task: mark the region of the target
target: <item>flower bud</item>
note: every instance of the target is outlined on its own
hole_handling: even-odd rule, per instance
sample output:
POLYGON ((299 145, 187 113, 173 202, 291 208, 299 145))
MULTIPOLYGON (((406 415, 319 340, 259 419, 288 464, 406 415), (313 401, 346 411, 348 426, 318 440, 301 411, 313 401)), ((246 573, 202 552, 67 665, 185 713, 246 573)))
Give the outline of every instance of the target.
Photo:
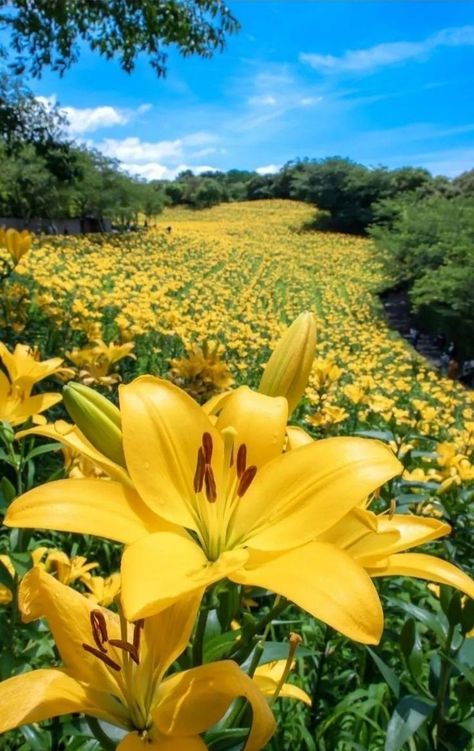
POLYGON ((125 467, 125 461, 123 449, 120 411, 113 403, 96 391, 82 384, 71 382, 64 387, 63 392, 64 403, 69 414, 77 426, 94 447, 105 456, 121 466, 125 467))
POLYGON ((13 260, 15 265, 17 265, 22 257, 31 247, 33 238, 28 231, 19 232, 12 228, 5 230, 4 237, 4 241, 9 252, 13 260))
POLYGON ((306 388, 314 357, 316 341, 316 322, 313 312, 304 312, 294 321, 281 338, 265 367, 258 390, 262 393, 271 396, 284 396, 288 400, 289 414, 295 409, 306 388))

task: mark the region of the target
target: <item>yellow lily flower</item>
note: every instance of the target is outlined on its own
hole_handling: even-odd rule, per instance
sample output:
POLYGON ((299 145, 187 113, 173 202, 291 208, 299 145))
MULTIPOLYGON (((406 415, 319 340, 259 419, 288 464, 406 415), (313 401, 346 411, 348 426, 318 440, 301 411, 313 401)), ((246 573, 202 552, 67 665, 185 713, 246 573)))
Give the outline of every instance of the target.
POLYGON ((221 719, 234 699, 243 695, 250 703, 253 711, 253 720, 245 751, 256 751, 264 746, 273 733, 275 720, 264 698, 250 678, 231 661, 216 662, 164 677, 170 667, 187 645, 193 626, 199 600, 197 595, 179 602, 151 619, 130 624, 115 613, 97 606, 86 597, 62 584, 36 566, 24 578, 20 586, 19 601, 24 622, 46 617, 64 664, 62 668, 36 670, 18 675, 0 683, 0 733, 23 725, 74 712, 80 712, 104 720, 128 731, 118 746, 118 751, 197 751, 208 748, 199 735, 221 719))
POLYGON ((96 384, 106 386, 110 386, 121 380, 119 374, 111 372, 114 365, 122 359, 126 357, 136 358, 132 353, 134 346, 133 342, 122 344, 116 344, 112 342, 107 345, 103 340, 99 339, 94 343, 94 346, 81 349, 76 349, 66 354, 67 358, 78 367, 77 376, 80 381, 86 385, 90 386, 96 384))
POLYGON ((6 371, 0 370, 0 419, 8 422, 14 426, 21 424, 31 417, 36 421, 40 421, 40 414, 61 400, 61 395, 57 393, 43 393, 31 397, 31 391, 35 383, 61 370, 62 359, 54 358, 42 362, 38 360, 37 354, 26 345, 17 344, 14 353, 10 352, 4 344, 0 342, 0 360, 6 371))
POLYGON ((61 367, 63 360, 60 358, 53 358, 42 361, 39 360, 38 352, 27 345, 17 344, 12 354, 2 342, 0 343, 0 359, 7 372, 9 380, 15 389, 25 398, 29 396, 34 385, 45 378, 62 371, 61 367))
POLYGON ((39 565, 48 572, 55 574, 58 580, 64 584, 69 585, 82 578, 92 570, 100 565, 96 562, 88 563, 84 556, 74 556, 70 558, 65 552, 59 549, 50 549, 42 547, 40 555, 36 550, 34 561, 35 565, 39 565))
MULTIPOLYGON (((0 605, 4 605, 8 604, 12 601, 13 597, 13 592, 6 586, 0 583, 0 605)), ((10 574, 13 578, 15 575, 15 570, 12 564, 9 556, 5 554, 0 554, 0 561, 10 574)))
POLYGON ((26 230, 19 232, 12 228, 10 228, 3 231, 0 237, 0 241, 4 244, 10 254, 15 266, 19 263, 23 255, 29 251, 31 247, 33 239, 33 236, 26 230))
POLYGON ((435 556, 421 553, 407 553, 411 548, 437 539, 450 533, 451 527, 447 524, 431 517, 397 514, 390 516, 386 514, 376 515, 367 510, 361 508, 353 510, 342 520, 324 535, 320 539, 342 547, 373 577, 390 576, 409 576, 452 586, 474 598, 474 581, 454 565, 435 556))
POLYGON ((192 399, 171 383, 146 375, 121 388, 120 397, 124 451, 128 472, 134 487, 121 482, 94 480, 62 480, 35 488, 12 503, 4 523, 9 526, 45 528, 94 534, 127 544, 122 561, 123 604, 129 621, 152 615, 189 594, 227 577, 238 584, 258 586, 277 592, 355 640, 376 644, 383 628, 383 615, 376 591, 367 573, 340 546, 316 540, 387 480, 403 469, 389 448, 379 442, 361 438, 333 438, 310 443, 283 454, 288 405, 284 397, 269 397, 242 386, 227 396, 215 423, 192 399))
MULTIPOLYGON (((267 698, 274 698, 277 690, 278 692, 278 698, 288 698, 300 701, 309 706, 311 705, 311 698, 304 690, 294 684, 284 683, 280 686, 281 680, 287 667, 287 660, 279 660, 261 665, 256 670, 253 679, 260 690, 267 698)), ((293 661, 291 668, 295 665, 293 661)))
POLYGON ((120 590, 121 582, 119 573, 116 572, 106 577, 86 575, 81 578, 82 583, 91 591, 85 595, 95 602, 106 607, 113 603, 120 590))

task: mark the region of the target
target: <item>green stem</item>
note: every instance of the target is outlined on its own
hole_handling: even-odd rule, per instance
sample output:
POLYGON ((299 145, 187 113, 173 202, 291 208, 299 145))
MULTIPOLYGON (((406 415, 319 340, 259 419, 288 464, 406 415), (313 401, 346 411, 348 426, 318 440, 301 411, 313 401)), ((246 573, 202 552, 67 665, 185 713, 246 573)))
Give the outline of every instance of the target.
POLYGON ((109 737, 102 728, 99 723, 97 719, 92 717, 86 716, 86 720, 90 730, 96 739, 99 743, 102 751, 115 751, 117 745, 109 737))
POLYGON ((441 655, 441 662, 440 675, 436 700, 436 707, 434 715, 434 727, 436 727, 436 742, 435 751, 442 751, 444 744, 444 733, 446 722, 446 702, 449 692, 449 683, 452 669, 449 660, 451 653, 452 640, 454 635, 455 626, 450 624, 447 635, 444 649, 441 655))
POLYGON ((266 628, 276 616, 280 614, 288 606, 288 601, 283 598, 277 597, 273 606, 265 616, 254 624, 251 628, 246 630, 245 639, 244 643, 238 642, 227 656, 227 659, 232 659, 241 664, 248 657, 255 645, 254 638, 264 630, 266 634, 266 628))
POLYGON ((209 612, 209 608, 207 606, 203 606, 199 614, 193 642, 192 655, 193 666, 199 666, 203 664, 203 648, 205 631, 209 612))

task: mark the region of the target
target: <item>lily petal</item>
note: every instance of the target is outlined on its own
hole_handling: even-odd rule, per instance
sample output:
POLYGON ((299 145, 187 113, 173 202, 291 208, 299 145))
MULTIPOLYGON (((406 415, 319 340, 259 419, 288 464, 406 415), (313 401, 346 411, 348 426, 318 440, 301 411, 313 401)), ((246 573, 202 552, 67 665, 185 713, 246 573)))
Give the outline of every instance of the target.
POLYGON ((110 477, 127 485, 132 485, 130 478, 124 469, 117 464, 106 457, 95 448, 85 437, 77 427, 62 420, 53 423, 35 427, 27 430, 20 431, 16 434, 16 438, 20 439, 29 435, 38 435, 44 437, 50 438, 61 443, 71 449, 78 452, 89 459, 96 465, 105 471, 110 477))
POLYGON ((23 422, 30 417, 46 410, 53 406, 62 400, 61 394, 57 393, 44 393, 29 397, 28 397, 15 407, 14 411, 10 419, 12 425, 17 425, 23 422))
POLYGON ((314 439, 302 428, 298 426, 287 426, 286 430, 287 438, 287 443, 286 450, 294 450, 301 447, 301 446, 310 444, 314 442, 314 439))
POLYGON ((163 737, 157 740, 153 740, 148 737, 142 737, 136 732, 128 734, 117 746, 117 751, 207 751, 207 746, 199 736, 189 737, 169 738, 163 737))
MULTIPOLYGON (((256 669, 253 680, 264 695, 269 698, 273 697, 278 686, 280 678, 286 665, 286 661, 277 661, 281 662, 280 675, 277 679, 271 674, 272 667, 267 673, 264 669, 268 666, 264 665, 256 669)), ((305 691, 294 684, 284 683, 282 687, 279 689, 278 698, 289 698, 301 701, 309 706, 312 704, 311 699, 305 691)))
POLYGON ((106 609, 96 606, 94 602, 68 586, 63 584, 37 566, 30 570, 21 581, 19 592, 19 604, 24 622, 29 622, 42 617, 46 618, 65 666, 79 681, 87 683, 106 693, 116 693, 116 685, 111 678, 108 668, 96 657, 82 648, 83 643, 94 646, 90 616, 91 610, 99 610, 103 613, 110 638, 120 638, 119 616, 106 609))
POLYGON ((247 566, 228 576, 232 580, 239 584, 263 587, 286 597, 311 614, 355 641, 371 644, 378 643, 383 629, 383 614, 378 595, 368 575, 347 553, 328 543, 313 542, 274 557, 260 554, 251 557, 247 566))
POLYGON ((270 397, 251 390, 246 386, 241 386, 232 393, 225 403, 216 423, 217 430, 221 431, 231 426, 236 432, 234 447, 236 452, 243 443, 247 450, 247 466, 254 465, 258 468, 282 453, 284 443, 288 413, 288 403, 284 397, 270 397))
POLYGON ((141 655, 141 664, 146 674, 148 664, 150 667, 150 674, 154 674, 157 686, 162 677, 187 646, 192 633, 197 613, 202 597, 202 590, 200 589, 189 596, 180 598, 177 602, 156 615, 146 619, 144 623, 144 649, 141 655))
POLYGON ((474 599, 474 582, 468 575, 452 564, 434 556, 414 553, 403 553, 388 557, 385 568, 367 569, 368 573, 373 577, 388 576, 409 576, 451 586, 459 590, 474 599))
POLYGON ((124 543, 131 543, 150 532, 165 528, 171 528, 169 524, 152 513, 133 489, 115 481, 87 479, 69 479, 52 482, 32 489, 14 501, 9 508, 3 524, 13 527, 48 529, 94 535, 124 543))
POLYGON ((168 382, 151 376, 138 377, 129 385, 120 387, 120 402, 125 456, 128 470, 140 495, 148 506, 161 516, 171 522, 197 531, 199 514, 193 485, 198 453, 204 433, 211 434, 213 445, 212 464, 219 468, 215 479, 218 484, 222 466, 223 442, 201 407, 179 388, 168 382))
POLYGON ((250 547, 261 550, 283 550, 310 541, 330 528, 354 507, 359 505, 372 492, 403 469, 389 447, 378 441, 360 438, 341 437, 325 439, 286 453, 264 466, 237 507, 230 543, 235 544, 244 541, 250 547))
POLYGON ((12 677, 0 683, 0 703, 2 710, 0 717, 0 734, 25 724, 29 724, 65 714, 80 712, 97 715, 97 708, 91 700, 88 690, 64 671, 57 669, 39 669, 12 677))
POLYGON ((245 563, 248 558, 248 552, 243 549, 224 553, 215 563, 209 562, 201 547, 192 538, 170 533, 155 533, 142 538, 125 550, 122 560, 122 597, 126 617, 130 621, 148 617, 161 611, 185 595, 193 593, 203 592, 205 587, 226 577, 230 571, 234 571, 245 563))
POLYGON ((244 697, 250 702, 253 714, 251 730, 244 751, 257 751, 263 748, 274 732, 275 724, 273 716, 263 696, 250 678, 232 661, 223 661, 205 665, 174 675, 164 681, 161 688, 160 700, 152 715, 160 731, 170 736, 196 735, 208 729, 221 719, 235 698, 244 697))
POLYGON ((448 534, 452 531, 450 525, 433 518, 427 517, 419 517, 412 515, 407 515, 395 514, 391 518, 386 516, 377 516, 377 526, 378 532, 398 531, 399 539, 397 542, 386 549, 385 555, 391 555, 439 538, 448 534))

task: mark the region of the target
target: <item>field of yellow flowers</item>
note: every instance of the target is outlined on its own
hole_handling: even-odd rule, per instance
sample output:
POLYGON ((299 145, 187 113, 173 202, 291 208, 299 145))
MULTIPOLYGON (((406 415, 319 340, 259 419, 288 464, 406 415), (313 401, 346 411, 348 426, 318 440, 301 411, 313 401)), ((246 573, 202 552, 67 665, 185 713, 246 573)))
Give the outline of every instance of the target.
POLYGON ((9 708, 0 724, 0 749, 149 750, 242 749, 254 749, 326 751, 450 751, 474 748, 474 634, 472 529, 474 496, 474 393, 434 369, 386 323, 377 292, 390 285, 368 239, 308 230, 313 211, 302 203, 276 200, 229 204, 198 212, 169 208, 145 231, 118 235, 34 239, 6 232, 0 235, 0 466, 0 511, 7 518, 0 536, 0 693, 9 708), (46 617, 67 672, 52 671, 56 653, 39 616, 46 617), (182 562, 198 568, 204 551, 207 569, 191 586, 182 562), (40 691, 41 712, 32 700, 18 711, 19 695, 40 691), (91 610, 87 628, 68 626, 68 617, 81 621, 81 608, 91 610), (228 466, 221 481, 214 464, 222 451, 228 466), (146 474, 157 457, 163 484, 146 474), (180 506, 188 476, 194 500, 180 506), (385 635, 377 648, 381 629, 379 597, 385 612, 385 635), (183 697, 194 692, 199 711, 189 709, 183 697), (257 525, 257 513, 263 492, 268 509, 257 525), (157 558, 155 534, 169 558, 157 558), (121 697, 118 708, 103 698, 108 693, 121 697), (322 546, 305 558, 299 546, 322 546), (289 402, 291 428, 280 411, 289 402), (147 570, 175 570, 154 578, 147 570), (227 487, 220 512, 220 482, 227 487), (307 507, 310 484, 316 506, 307 507), (421 553, 402 552, 424 543, 421 553), (153 637, 152 620, 164 638, 153 637), (81 711, 88 720, 69 717, 81 711))

